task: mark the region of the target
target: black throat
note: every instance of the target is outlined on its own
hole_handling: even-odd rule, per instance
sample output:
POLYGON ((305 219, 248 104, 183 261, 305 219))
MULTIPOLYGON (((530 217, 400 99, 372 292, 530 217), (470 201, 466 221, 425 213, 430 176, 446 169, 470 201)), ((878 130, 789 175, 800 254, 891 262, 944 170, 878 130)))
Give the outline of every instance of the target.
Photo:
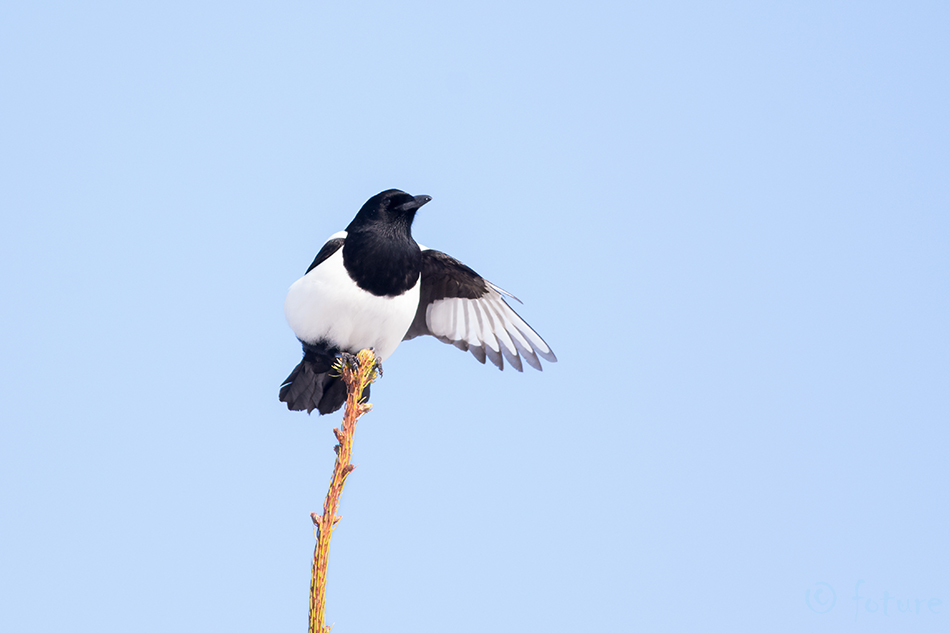
POLYGON ((422 261, 421 249, 405 228, 382 224, 375 224, 348 233, 343 246, 343 257, 344 265, 349 275, 359 287, 377 296, 399 296, 413 287, 417 282, 421 273, 422 261))

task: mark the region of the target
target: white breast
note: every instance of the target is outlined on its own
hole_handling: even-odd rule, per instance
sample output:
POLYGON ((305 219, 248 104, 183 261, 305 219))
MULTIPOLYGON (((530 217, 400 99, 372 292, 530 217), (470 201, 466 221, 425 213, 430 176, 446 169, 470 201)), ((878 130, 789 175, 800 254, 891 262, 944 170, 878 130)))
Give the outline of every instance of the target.
MULTIPOLYGON (((407 331, 415 315, 419 301, 419 280, 409 291, 398 297, 380 297, 359 288, 349 276, 343 265, 343 250, 342 248, 309 272, 290 287, 284 306, 286 319, 298 339, 310 343, 325 340, 345 351, 355 352, 365 348, 374 348, 377 357, 384 360, 393 353, 407 331)), ((332 236, 344 238, 345 234, 332 236)))

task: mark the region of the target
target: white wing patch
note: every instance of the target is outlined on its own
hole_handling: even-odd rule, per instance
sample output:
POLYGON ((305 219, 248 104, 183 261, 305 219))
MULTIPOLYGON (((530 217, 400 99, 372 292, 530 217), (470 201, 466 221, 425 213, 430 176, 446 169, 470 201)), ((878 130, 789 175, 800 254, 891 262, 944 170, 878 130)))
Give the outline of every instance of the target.
POLYGON ((540 336, 504 301, 502 294, 512 295, 487 282, 489 291, 479 299, 448 298, 435 301, 426 308, 426 326, 432 335, 465 351, 470 351, 482 364, 487 359, 503 370, 503 357, 518 371, 523 371, 522 358, 531 366, 539 370, 543 369, 537 356, 556 363, 556 357, 540 336))

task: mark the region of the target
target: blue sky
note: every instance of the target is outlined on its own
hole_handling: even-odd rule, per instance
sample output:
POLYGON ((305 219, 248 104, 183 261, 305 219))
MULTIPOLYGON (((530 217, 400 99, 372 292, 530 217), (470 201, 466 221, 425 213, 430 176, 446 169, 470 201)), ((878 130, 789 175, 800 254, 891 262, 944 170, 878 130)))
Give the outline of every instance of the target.
POLYGON ((413 225, 418 241, 454 255, 525 302, 517 308, 560 357, 543 372, 501 372, 435 340, 413 340, 391 356, 356 435, 354 461, 332 546, 327 614, 336 631, 658 631, 945 631, 950 625, 947 422, 950 412, 950 44, 950 11, 942 3, 610 3, 576 3, 7 3, 0 18, 0 260, 5 298, 0 303, 0 629, 14 631, 304 630, 313 540, 309 514, 322 506, 339 418, 289 413, 276 398, 279 384, 299 360, 300 348, 282 317, 283 296, 328 236, 345 226, 368 196, 392 187, 434 196, 413 225))

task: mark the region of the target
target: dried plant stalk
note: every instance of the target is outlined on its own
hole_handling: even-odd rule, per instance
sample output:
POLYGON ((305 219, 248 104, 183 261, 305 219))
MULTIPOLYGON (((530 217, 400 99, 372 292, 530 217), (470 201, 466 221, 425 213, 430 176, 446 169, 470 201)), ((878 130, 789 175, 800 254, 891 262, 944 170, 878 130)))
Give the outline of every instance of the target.
POLYGON ((380 373, 378 361, 371 350, 364 349, 354 357, 348 356, 338 362, 337 367, 347 387, 348 392, 342 429, 334 428, 334 433, 339 443, 335 448, 337 456, 328 492, 325 499, 322 517, 311 513, 315 529, 316 543, 312 565, 310 600, 309 633, 328 633, 332 627, 325 625, 325 595, 329 546, 333 529, 341 517, 337 515, 340 496, 347 477, 356 467, 350 463, 354 433, 357 420, 373 406, 367 402, 359 402, 363 391, 380 373))

